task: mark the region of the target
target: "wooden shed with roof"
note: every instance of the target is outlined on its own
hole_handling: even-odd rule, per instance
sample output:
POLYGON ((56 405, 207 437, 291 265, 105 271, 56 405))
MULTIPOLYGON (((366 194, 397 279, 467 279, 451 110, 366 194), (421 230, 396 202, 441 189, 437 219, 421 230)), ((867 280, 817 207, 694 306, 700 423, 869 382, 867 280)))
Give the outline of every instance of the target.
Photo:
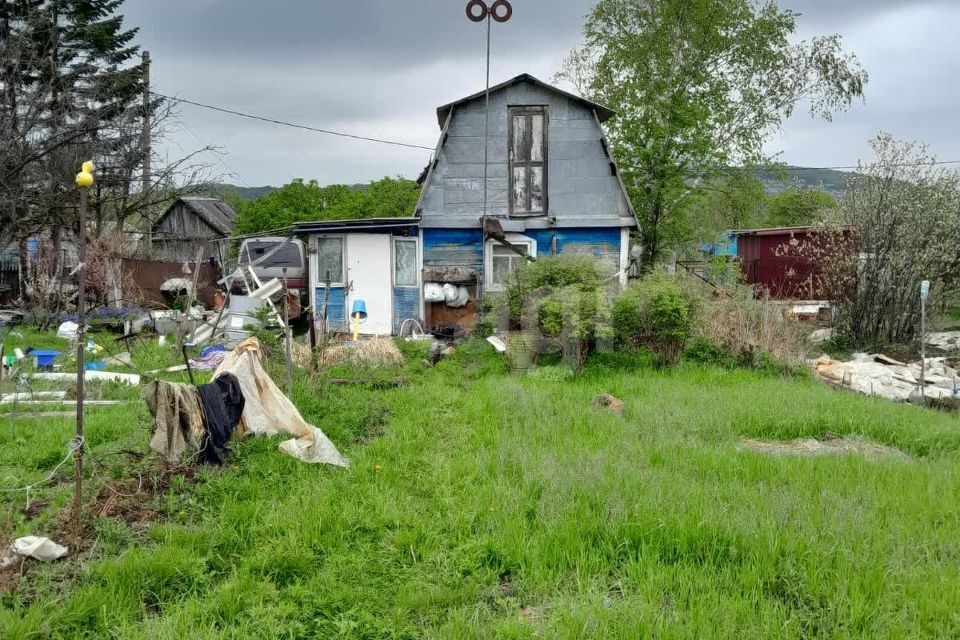
POLYGON ((218 256, 216 241, 234 234, 236 213, 230 206, 218 198, 202 197, 180 197, 173 202, 152 227, 154 259, 174 261, 195 261, 198 249, 204 248, 204 259, 218 256))

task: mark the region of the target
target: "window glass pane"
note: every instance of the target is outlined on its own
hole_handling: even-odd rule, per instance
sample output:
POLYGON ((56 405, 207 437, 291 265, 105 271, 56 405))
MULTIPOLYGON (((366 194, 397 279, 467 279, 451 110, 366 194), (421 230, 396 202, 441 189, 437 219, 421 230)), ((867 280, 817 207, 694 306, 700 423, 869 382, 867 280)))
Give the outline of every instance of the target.
POLYGON ((537 162, 543 162, 544 122, 544 115, 530 115, 531 129, 531 135, 530 160, 537 162))
POLYGON ((399 239, 395 241, 395 284, 398 286, 416 286, 417 282, 417 265, 416 252, 417 246, 415 240, 401 240, 399 239))
MULTIPOLYGON (((511 282, 512 274, 523 265, 526 259, 509 248, 498 244, 488 245, 490 250, 490 258, 491 272, 489 282, 493 285, 497 286, 509 284, 511 282)), ((529 255, 531 250, 529 243, 514 243, 514 245, 526 250, 529 255)))
POLYGON ((503 285, 509 283, 510 275, 513 271, 512 260, 510 257, 502 256, 494 256, 492 259, 492 267, 491 282, 495 285, 503 285))
POLYGON ((341 238, 320 238, 318 241, 318 281, 321 285, 325 283, 329 272, 330 283, 342 283, 344 279, 343 276, 343 246, 341 238))
POLYGON ((530 183, 530 196, 529 211, 539 211, 543 210, 543 167, 529 167, 530 183))
POLYGON ((513 210, 520 212, 529 211, 529 193, 527 189, 527 177, 528 167, 524 166, 515 166, 512 170, 513 185, 512 186, 513 210))
POLYGON ((512 159, 516 162, 528 162, 530 159, 530 118, 525 115, 513 115, 512 120, 512 159))
MULTIPOLYGON (((288 243, 256 266, 263 268, 303 268, 302 257, 298 246, 292 243, 288 243)), ((279 246, 279 242, 247 242, 247 252, 245 256, 249 258, 248 262, 253 262, 265 256, 279 246)))

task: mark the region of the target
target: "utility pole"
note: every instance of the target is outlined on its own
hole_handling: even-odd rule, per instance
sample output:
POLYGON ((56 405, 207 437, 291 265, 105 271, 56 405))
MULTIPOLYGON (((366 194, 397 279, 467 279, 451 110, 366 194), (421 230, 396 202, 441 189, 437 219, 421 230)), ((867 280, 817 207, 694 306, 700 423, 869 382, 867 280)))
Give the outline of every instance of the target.
POLYGON ((143 86, 142 107, 142 177, 141 191, 143 202, 141 213, 143 220, 144 247, 147 257, 152 257, 153 248, 152 227, 152 222, 148 213, 149 196, 151 185, 151 132, 150 121, 151 115, 150 102, 150 66, 151 60, 149 51, 143 50, 142 55, 142 82, 143 86))
MULTIPOLYGON (((466 6, 466 13, 469 20, 476 23, 481 22, 486 22, 486 71, 483 144, 484 148, 483 175, 483 207, 480 219, 482 238, 485 244, 487 238, 488 190, 489 155, 489 112, 490 88, 491 34, 492 22, 506 23, 512 16, 513 12, 512 6, 508 0, 496 0, 488 7, 485 0, 469 0, 466 6)), ((482 302, 484 295, 484 288, 478 283, 478 300, 482 302)), ((508 120, 507 127, 512 126, 508 120)))

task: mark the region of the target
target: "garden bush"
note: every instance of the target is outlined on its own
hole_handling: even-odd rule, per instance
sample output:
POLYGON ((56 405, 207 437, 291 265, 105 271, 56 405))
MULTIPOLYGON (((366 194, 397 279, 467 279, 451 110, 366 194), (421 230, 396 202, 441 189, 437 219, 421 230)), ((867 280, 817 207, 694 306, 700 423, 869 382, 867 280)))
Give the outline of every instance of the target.
POLYGON ((697 305, 695 296, 676 279, 663 272, 655 272, 632 284, 614 301, 611 318, 614 335, 621 345, 644 346, 650 350, 658 366, 675 364, 682 353, 687 340, 693 331, 697 305))
POLYGON ((553 341, 560 347, 565 362, 581 370, 597 336, 608 333, 608 306, 604 287, 605 277, 601 264, 595 259, 584 256, 554 256, 539 259, 535 262, 529 262, 518 270, 513 281, 498 299, 502 328, 510 330, 537 330, 540 335, 553 341))

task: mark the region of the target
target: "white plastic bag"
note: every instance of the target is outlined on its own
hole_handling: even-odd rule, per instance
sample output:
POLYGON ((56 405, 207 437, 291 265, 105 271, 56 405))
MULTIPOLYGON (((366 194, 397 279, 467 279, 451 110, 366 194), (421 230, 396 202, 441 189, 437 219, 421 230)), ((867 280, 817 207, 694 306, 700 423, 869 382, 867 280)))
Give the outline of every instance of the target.
POLYGON ((79 324, 69 321, 65 321, 59 327, 57 333, 58 338, 74 341, 76 338, 79 327, 79 324))
POLYGON ((424 286, 424 299, 428 302, 443 302, 445 298, 443 287, 437 283, 426 283, 424 286))
POLYGON ((45 537, 27 536, 16 539, 10 546, 0 564, 0 566, 8 566, 21 557, 28 557, 47 562, 58 559, 67 554, 68 549, 45 537))
POLYGON ((445 301, 448 306, 454 308, 460 308, 466 305, 469 300, 469 290, 464 286, 457 286, 449 284, 444 285, 445 301))
POLYGON ((457 287, 454 285, 448 283, 443 285, 442 288, 444 296, 444 301, 449 305, 457 300, 458 294, 457 287))

